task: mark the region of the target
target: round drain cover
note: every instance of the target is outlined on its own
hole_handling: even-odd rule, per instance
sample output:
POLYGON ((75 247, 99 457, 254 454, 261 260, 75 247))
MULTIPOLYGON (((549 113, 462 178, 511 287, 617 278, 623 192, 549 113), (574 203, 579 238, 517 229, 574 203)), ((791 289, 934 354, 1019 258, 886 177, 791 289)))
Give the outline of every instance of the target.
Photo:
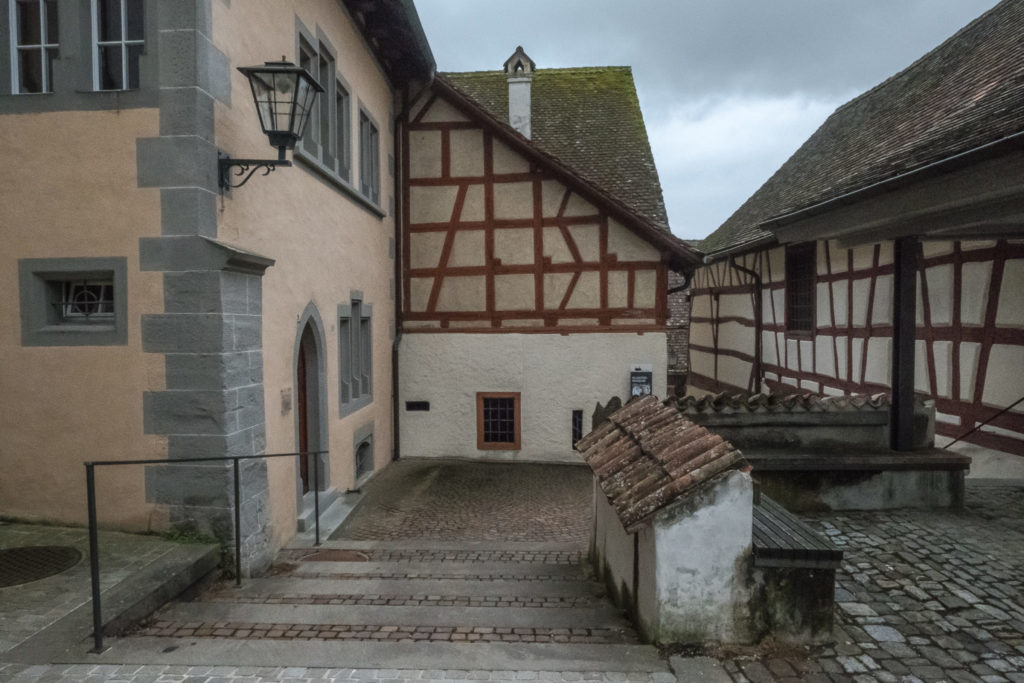
POLYGON ((63 572, 78 563, 82 557, 81 552, 73 547, 65 546, 27 546, 11 548, 0 549, 0 587, 13 586, 39 580, 63 572))

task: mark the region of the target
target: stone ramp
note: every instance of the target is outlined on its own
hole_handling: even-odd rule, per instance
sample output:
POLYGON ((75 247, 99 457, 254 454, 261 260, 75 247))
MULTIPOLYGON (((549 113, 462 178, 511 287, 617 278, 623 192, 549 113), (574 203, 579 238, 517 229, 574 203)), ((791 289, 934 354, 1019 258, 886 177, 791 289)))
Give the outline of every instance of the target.
POLYGON ((369 668, 664 672, 669 670, 653 647, 641 644, 631 624, 612 606, 577 554, 567 561, 564 550, 519 550, 521 562, 499 549, 475 549, 477 559, 448 560, 461 551, 449 550, 440 557, 436 548, 388 548, 386 543, 361 553, 336 541, 330 549, 285 549, 268 577, 246 581, 242 587, 220 583, 193 601, 171 603, 130 636, 110 641, 111 650, 98 659, 143 664, 354 667, 369 668))

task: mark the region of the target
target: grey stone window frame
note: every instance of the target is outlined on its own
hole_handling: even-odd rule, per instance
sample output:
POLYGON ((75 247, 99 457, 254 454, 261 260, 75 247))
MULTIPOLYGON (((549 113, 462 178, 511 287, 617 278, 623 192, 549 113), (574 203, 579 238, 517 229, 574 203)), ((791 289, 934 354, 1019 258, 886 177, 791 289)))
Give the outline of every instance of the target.
POLYGON ((339 409, 340 417, 345 417, 372 403, 373 363, 372 305, 365 302, 361 292, 353 291, 348 304, 339 304, 338 309, 339 381, 339 409))
MULTIPOLYGON (((95 39, 92 15, 92 0, 57 0, 59 53, 53 61, 51 93, 18 93, 12 71, 16 64, 12 59, 12 30, 0 31, 0 115, 60 111, 89 111, 118 110, 155 107, 159 105, 158 39, 161 21, 173 22, 178 13, 161 11, 160 0, 143 0, 144 44, 139 61, 139 88, 132 90, 95 90, 93 47, 95 39)), ((2 9, 9 18, 13 0, 6 0, 7 6, 2 9)))
POLYGON ((127 259, 123 257, 104 258, 45 258, 19 259, 19 290, 22 346, 94 346, 125 345, 127 341, 127 259), (113 317, 95 322, 63 321, 57 311, 57 290, 64 282, 88 279, 111 279, 113 286, 113 317))
POLYGON ((374 423, 370 422, 354 430, 353 441, 353 465, 354 479, 356 488, 360 487, 373 473, 375 468, 374 455, 374 423), (368 448, 369 458, 368 468, 366 462, 360 459, 360 450, 364 447, 368 448))
POLYGON ((375 119, 361 101, 359 107, 359 164, 360 168, 359 187, 361 194, 376 206, 380 205, 381 172, 380 161, 380 127, 375 119))
POLYGON ((295 49, 297 63, 307 69, 323 88, 304 136, 295 147, 294 158, 301 165, 353 200, 362 208, 381 219, 386 217, 378 202, 371 202, 353 183, 352 153, 353 143, 353 120, 352 115, 354 94, 338 63, 336 51, 323 31, 318 26, 314 32, 295 17, 295 49), (326 146, 322 139, 326 131, 328 139, 326 146), (340 99, 348 100, 342 110, 340 99), (327 123, 323 126, 323 116, 326 111, 327 123), (321 63, 326 65, 326 73, 322 73, 321 63))

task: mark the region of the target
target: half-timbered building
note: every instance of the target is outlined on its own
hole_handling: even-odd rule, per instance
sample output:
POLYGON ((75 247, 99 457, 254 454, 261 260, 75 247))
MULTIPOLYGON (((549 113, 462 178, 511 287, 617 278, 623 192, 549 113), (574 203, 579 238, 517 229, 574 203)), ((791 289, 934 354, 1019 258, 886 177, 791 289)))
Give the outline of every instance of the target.
MULTIPOLYGON (((895 448, 904 446, 915 391, 934 401, 938 436, 973 443, 972 455, 982 455, 980 448, 1024 456, 1024 277, 1024 61, 1019 56, 1024 33, 1024 3, 1006 0, 900 73, 839 108, 801 148, 700 247, 708 256, 693 278, 689 392, 812 392, 820 395, 893 392, 895 448)), ((1020 458, 1003 459, 1019 467, 1020 458)))
POLYGON ((630 373, 650 381, 635 381, 636 391, 665 395, 668 366, 667 336, 669 273, 694 268, 696 254, 667 230, 661 192, 629 68, 538 69, 520 47, 500 71, 440 75, 407 114, 402 152, 403 215, 400 370, 400 430, 403 455, 526 458, 544 460, 576 459, 571 447, 583 432, 583 418, 598 401, 631 392, 630 373))

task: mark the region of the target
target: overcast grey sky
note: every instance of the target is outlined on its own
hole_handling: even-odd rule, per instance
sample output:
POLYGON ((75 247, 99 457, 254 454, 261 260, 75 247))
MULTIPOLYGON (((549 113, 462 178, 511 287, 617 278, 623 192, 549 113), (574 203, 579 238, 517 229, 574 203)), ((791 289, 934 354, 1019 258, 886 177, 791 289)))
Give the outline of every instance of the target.
POLYGON ((901 70, 997 3, 991 0, 631 0, 417 0, 416 5, 440 71, 497 70, 520 43, 539 68, 628 64, 632 67, 674 234, 686 238, 702 238, 714 230, 782 164, 837 106, 901 70))

